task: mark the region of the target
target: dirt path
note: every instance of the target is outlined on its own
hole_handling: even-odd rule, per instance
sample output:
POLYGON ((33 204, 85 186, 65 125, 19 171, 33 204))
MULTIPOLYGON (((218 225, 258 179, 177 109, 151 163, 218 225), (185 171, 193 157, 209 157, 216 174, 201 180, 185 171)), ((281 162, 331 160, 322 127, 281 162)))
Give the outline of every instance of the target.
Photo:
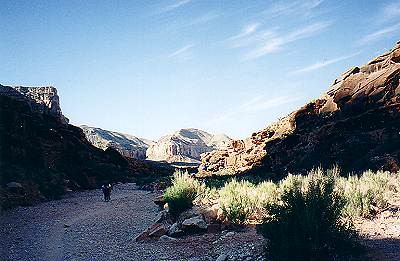
POLYGON ((390 208, 371 219, 361 219, 355 220, 355 226, 358 232, 362 237, 361 242, 370 249, 369 257, 370 256, 372 260, 391 260, 396 261, 400 260, 400 199, 393 201, 390 208))
POLYGON ((138 190, 134 184, 116 185, 110 202, 103 202, 101 191, 89 191, 73 193, 61 200, 47 202, 31 207, 21 207, 5 212, 0 217, 0 242, 1 260, 189 260, 215 260, 219 255, 223 254, 238 257, 240 261, 256 257, 261 253, 263 241, 252 228, 240 233, 228 233, 208 234, 179 239, 175 241, 158 241, 147 243, 138 243, 133 239, 154 222, 158 214, 157 206, 152 202, 156 194, 138 190))

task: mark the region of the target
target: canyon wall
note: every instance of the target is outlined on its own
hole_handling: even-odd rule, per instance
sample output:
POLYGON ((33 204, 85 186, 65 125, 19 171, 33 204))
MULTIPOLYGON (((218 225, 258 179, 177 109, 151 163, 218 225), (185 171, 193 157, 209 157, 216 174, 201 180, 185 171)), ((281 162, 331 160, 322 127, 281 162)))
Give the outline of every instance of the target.
POLYGON ((61 123, 68 124, 69 120, 62 114, 59 98, 56 88, 52 86, 38 87, 11 86, 6 86, 0 85, 0 95, 5 95, 14 99, 27 102, 33 111, 54 116, 60 119, 61 123))
POLYGON ((200 176, 258 173, 271 177, 281 177, 290 172, 304 172, 314 167, 321 166, 327 168, 337 165, 346 171, 361 171, 367 169, 397 171, 400 165, 400 87, 399 83, 400 73, 400 41, 392 50, 372 60, 363 66, 351 68, 335 80, 326 93, 261 131, 254 133, 248 139, 232 141, 227 149, 213 151, 202 155, 199 171, 200 176))

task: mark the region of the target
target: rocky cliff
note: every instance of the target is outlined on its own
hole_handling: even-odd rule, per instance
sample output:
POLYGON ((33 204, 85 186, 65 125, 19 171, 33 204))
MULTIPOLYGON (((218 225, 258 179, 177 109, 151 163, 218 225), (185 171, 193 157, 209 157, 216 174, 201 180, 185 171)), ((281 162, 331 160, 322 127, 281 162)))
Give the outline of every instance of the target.
POLYGON ((213 135, 201 130, 191 128, 189 129, 182 129, 170 135, 167 135, 161 138, 154 144, 150 145, 146 153, 148 159, 157 161, 178 162, 191 163, 198 164, 200 161, 200 155, 203 153, 212 151, 218 149, 224 149, 231 140, 230 138, 223 134, 217 135, 213 135))
POLYGON ((328 91, 319 98, 309 103, 261 131, 255 133, 247 139, 232 141, 227 149, 215 151, 203 154, 199 171, 200 175, 251 173, 261 173, 265 175, 280 177, 288 172, 303 172, 316 166, 329 167, 336 164, 346 171, 359 171, 367 169, 381 169, 393 171, 399 170, 400 162, 400 87, 399 83, 400 73, 400 41, 391 51, 380 56, 360 67, 351 68, 336 79, 328 91))
POLYGON ((32 111, 50 115, 54 116, 60 119, 62 123, 66 124, 70 121, 62 114, 59 99, 56 88, 52 86, 38 87, 10 86, 6 86, 0 85, 0 95, 5 95, 19 101, 25 101, 30 107, 32 111))
MULTIPOLYGON (((112 148, 102 150, 95 147, 88 142, 83 132, 80 128, 65 123, 61 115, 61 109, 55 107, 55 100, 45 95, 37 97, 44 97, 45 101, 34 100, 30 94, 34 93, 42 93, 41 89, 35 90, 30 89, 29 95, 24 97, 12 87, 0 86, 0 209, 14 205, 29 204, 38 200, 55 198, 61 195, 67 190, 97 188, 103 183, 129 180, 141 183, 142 178, 149 182, 158 177, 165 175, 170 175, 174 169, 165 164, 139 161, 125 158, 112 148), (44 108, 42 104, 50 104, 49 109, 44 108)), ((56 94, 55 89, 50 89, 52 94, 56 94)))
POLYGON ((101 129, 101 128, 90 127, 85 125, 81 125, 80 127, 83 131, 86 137, 90 143, 99 148, 105 150, 110 147, 116 150, 126 157, 143 160, 146 159, 146 151, 149 146, 155 142, 146 139, 140 138, 130 135, 101 129))

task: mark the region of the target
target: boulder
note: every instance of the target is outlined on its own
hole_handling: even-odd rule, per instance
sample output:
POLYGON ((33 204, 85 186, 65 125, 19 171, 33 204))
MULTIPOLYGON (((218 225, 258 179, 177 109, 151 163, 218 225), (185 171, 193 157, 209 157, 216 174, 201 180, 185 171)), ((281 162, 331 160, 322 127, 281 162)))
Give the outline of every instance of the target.
POLYGON ((207 226, 208 226, 204 219, 200 216, 197 216, 190 218, 183 221, 182 224, 182 228, 184 231, 191 230, 207 230, 207 226))
POLYGON ((15 182, 10 182, 6 184, 6 187, 10 189, 23 189, 23 187, 21 183, 15 182))
POLYGON ((175 241, 178 240, 172 237, 166 236, 168 235, 164 235, 160 237, 159 240, 162 241, 175 241))
POLYGON ((179 236, 183 234, 183 232, 180 227, 178 223, 174 223, 169 229, 168 234, 170 236, 179 236))
POLYGON ((217 261, 227 261, 228 259, 228 255, 224 254, 220 254, 216 260, 217 261))
POLYGON ((157 239, 161 237, 162 236, 167 234, 169 228, 168 224, 164 223, 155 223, 136 237, 135 240, 136 242, 143 241, 150 239, 157 239))

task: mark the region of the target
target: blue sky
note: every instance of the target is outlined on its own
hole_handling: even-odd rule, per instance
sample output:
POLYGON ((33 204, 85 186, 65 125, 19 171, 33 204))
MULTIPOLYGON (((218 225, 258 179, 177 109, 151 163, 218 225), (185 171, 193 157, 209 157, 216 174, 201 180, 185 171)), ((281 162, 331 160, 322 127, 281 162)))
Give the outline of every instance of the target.
POLYGON ((35 1, 1 0, 0 5, 0 57, 1 61, 0 80, 1 84, 34 86, 53 85, 58 88, 63 112, 76 125, 85 124, 153 139, 182 128, 195 127, 214 133, 225 133, 235 138, 243 138, 264 127, 326 91, 336 77, 350 67, 363 64, 379 54, 390 49, 400 38, 400 1, 331 1, 327 0, 259 1, 176 0, 156 1, 35 1))

